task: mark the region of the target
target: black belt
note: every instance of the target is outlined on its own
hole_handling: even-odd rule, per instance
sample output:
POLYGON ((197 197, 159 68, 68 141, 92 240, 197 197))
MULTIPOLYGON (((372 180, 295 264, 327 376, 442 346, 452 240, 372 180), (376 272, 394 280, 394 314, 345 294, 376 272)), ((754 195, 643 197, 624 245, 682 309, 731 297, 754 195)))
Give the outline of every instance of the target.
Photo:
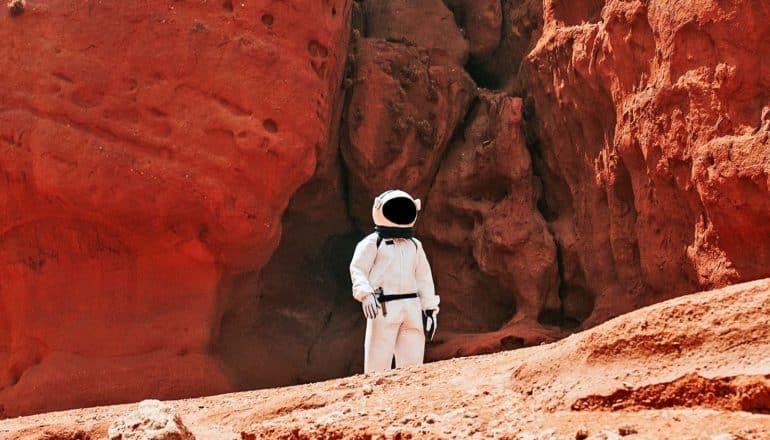
POLYGON ((386 302, 404 299, 409 299, 418 297, 417 293, 409 293, 407 294, 400 294, 390 295, 382 294, 377 296, 378 302, 386 302))

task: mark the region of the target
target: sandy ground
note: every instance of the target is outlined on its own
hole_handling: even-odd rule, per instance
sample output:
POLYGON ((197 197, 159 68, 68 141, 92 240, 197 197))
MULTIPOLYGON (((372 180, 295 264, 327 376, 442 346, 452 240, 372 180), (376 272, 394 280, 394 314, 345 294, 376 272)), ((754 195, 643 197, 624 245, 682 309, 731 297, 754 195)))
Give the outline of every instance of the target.
MULTIPOLYGON (((675 299, 630 313, 602 325, 551 344, 495 354, 438 362, 418 367, 292 387, 238 393, 169 402, 198 439, 307 438, 361 439, 378 438, 489 438, 534 439, 618 438, 631 439, 770 439, 770 283, 769 279, 675 299)), ((136 405, 119 405, 51 413, 0 421, 0 439, 103 439, 111 422, 136 405)))

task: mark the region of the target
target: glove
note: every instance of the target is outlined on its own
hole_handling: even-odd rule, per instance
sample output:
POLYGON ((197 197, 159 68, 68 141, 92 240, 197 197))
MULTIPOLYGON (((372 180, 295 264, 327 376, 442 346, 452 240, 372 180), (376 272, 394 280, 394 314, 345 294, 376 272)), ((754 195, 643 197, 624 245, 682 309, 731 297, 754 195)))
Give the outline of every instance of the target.
POLYGON ((423 311, 423 323, 425 335, 428 340, 432 341, 437 329, 437 314, 438 314, 436 310, 431 309, 423 311))
POLYGON ((379 308, 379 304, 374 294, 369 294, 362 302, 362 307, 364 315, 368 319, 374 319, 378 314, 379 308))

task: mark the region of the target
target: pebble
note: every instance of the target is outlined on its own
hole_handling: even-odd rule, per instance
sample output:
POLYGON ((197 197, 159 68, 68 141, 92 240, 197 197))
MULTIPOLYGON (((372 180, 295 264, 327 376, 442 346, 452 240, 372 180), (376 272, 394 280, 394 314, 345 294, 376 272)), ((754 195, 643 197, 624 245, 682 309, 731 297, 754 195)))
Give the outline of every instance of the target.
POLYGON ((637 434, 638 432, 637 428, 634 426, 629 425, 625 425, 618 428, 618 433, 622 436, 629 436, 627 435, 637 434))
POLYGON ((436 422, 436 415, 434 414, 426 414, 424 418, 425 422, 429 424, 432 424, 436 422))
POLYGON ((362 388, 363 394, 366 395, 370 395, 373 393, 373 389, 371 385, 367 384, 364 384, 362 388))

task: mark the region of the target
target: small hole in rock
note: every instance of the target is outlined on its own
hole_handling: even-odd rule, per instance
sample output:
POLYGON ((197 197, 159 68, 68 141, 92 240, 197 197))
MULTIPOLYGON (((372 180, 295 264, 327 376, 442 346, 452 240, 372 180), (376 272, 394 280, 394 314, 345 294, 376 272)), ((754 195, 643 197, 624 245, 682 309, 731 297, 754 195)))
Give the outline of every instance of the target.
POLYGON ((324 58, 328 56, 328 49, 317 41, 312 39, 308 44, 308 50, 311 55, 315 57, 324 57, 324 58))
POLYGON ((504 337, 500 339, 500 346, 502 350, 513 350, 524 346, 524 340, 521 338, 509 335, 504 337))
POLYGON ((223 2, 223 8, 228 12, 233 12, 234 9, 232 1, 228 1, 230 0, 223 2))
POLYGON ((278 127, 276 122, 274 120, 270 119, 266 119, 263 123, 264 128, 270 133, 274 133, 278 131, 278 127))
POLYGON ((332 7, 332 15, 335 16, 336 16, 336 7, 332 7))
POLYGON ((262 14, 261 20, 264 24, 268 26, 272 26, 274 22, 274 17, 270 14, 264 14, 263 16, 262 14))

